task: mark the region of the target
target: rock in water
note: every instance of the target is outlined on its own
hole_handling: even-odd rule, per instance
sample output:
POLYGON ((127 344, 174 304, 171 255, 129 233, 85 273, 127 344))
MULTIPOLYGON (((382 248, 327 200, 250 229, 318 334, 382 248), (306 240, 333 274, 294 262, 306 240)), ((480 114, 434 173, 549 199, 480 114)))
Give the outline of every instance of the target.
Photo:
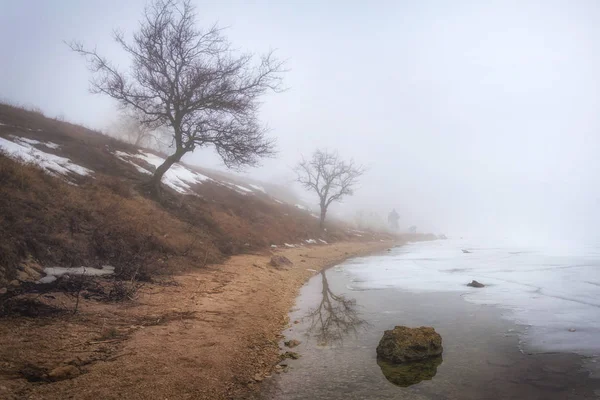
POLYGON ((387 380, 396 385, 402 387, 407 387, 418 383, 424 380, 430 380, 437 374, 437 368, 443 361, 442 356, 435 356, 425 360, 399 364, 390 363, 380 358, 378 358, 377 362, 387 380))
POLYGON ((486 286, 485 285, 475 280, 472 280, 472 282, 468 283, 467 286, 478 288, 482 288, 486 286))
POLYGON ((402 363, 422 360, 441 355, 443 351, 441 336, 431 327, 427 327, 411 328, 403 326, 397 326, 392 330, 386 330, 377 348, 377 355, 384 360, 394 363, 402 363))

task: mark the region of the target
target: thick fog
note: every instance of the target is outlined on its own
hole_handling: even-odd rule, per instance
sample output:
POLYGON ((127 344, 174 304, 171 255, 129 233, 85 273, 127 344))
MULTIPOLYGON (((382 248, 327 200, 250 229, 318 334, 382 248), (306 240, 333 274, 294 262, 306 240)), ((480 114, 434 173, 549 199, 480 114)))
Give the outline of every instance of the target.
MULTIPOLYGON (((384 218, 393 207, 401 214, 400 226, 417 225, 420 230, 459 236, 483 235, 538 242, 559 239, 595 239, 599 233, 600 81, 599 37, 600 3, 593 1, 439 1, 369 2, 253 2, 197 2, 201 25, 218 21, 237 48, 260 53, 275 48, 279 57, 287 60, 286 92, 267 96, 260 114, 278 142, 279 155, 244 173, 255 178, 288 184, 293 181, 292 165, 318 147, 331 149, 368 167, 354 196, 331 210, 350 219, 359 209, 377 212, 384 218)), ((107 99, 87 93, 89 73, 83 60, 69 51, 63 40, 80 39, 126 67, 127 60, 109 37, 116 26, 130 34, 136 27, 144 1, 0 1, 0 94, 5 100, 40 107, 48 116, 59 116, 102 130, 115 119, 115 106, 107 99)), ((187 156, 186 161, 205 166, 220 166, 218 159, 209 149, 187 156)), ((301 195, 308 201, 312 199, 308 192, 301 195)))

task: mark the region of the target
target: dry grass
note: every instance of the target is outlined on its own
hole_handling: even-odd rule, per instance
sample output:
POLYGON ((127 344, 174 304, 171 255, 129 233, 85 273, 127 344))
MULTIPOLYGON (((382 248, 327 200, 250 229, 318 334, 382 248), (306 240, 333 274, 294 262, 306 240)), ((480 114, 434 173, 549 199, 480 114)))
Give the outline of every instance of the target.
MULTIPOLYGON (((135 147, 86 128, 68 122, 47 118, 41 113, 10 105, 0 104, 0 136, 16 135, 59 144, 59 150, 43 149, 70 158, 73 162, 95 171, 93 178, 77 177, 77 187, 46 174, 35 166, 17 162, 0 154, 0 235, 6 239, 0 242, 0 288, 16 278, 23 260, 33 260, 43 266, 78 266, 99 267, 106 264, 115 266, 119 278, 129 279, 135 275, 137 279, 148 280, 156 273, 172 273, 221 261, 226 257, 235 254, 262 251, 274 243, 298 243, 301 239, 320 237, 317 219, 290 205, 280 204, 263 195, 243 195, 216 183, 206 182, 193 188, 200 196, 184 196, 167 189, 161 201, 148 197, 141 188, 145 178, 131 166, 118 160, 113 154, 115 150, 136 151, 135 147)), ((343 226, 332 224, 324 238, 328 241, 342 240, 348 237, 343 226)))
POLYGON ((174 217, 157 204, 130 191, 113 178, 105 177, 75 186, 49 176, 34 166, 22 164, 0 155, 0 235, 5 239, 0 242, 0 280, 6 282, 16 278, 19 262, 31 257, 43 266, 94 267, 113 264, 119 277, 130 278, 135 274, 143 279, 168 267, 185 251, 190 260, 202 258, 208 253, 208 261, 213 262, 221 259, 220 254, 204 231, 174 217), (196 244, 193 249, 189 248, 192 243, 196 244))

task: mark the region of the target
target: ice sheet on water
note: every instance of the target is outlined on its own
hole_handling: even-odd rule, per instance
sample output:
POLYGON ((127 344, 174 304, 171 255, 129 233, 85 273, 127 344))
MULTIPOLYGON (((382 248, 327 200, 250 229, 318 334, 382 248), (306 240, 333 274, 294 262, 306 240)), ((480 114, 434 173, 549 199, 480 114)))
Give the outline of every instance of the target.
POLYGON ((431 291, 462 291, 466 300, 481 304, 497 305, 511 311, 506 316, 519 323, 531 326, 524 340, 529 350, 554 351, 572 351, 588 355, 600 354, 600 246, 580 246, 576 249, 544 248, 520 248, 505 246, 488 246, 462 241, 445 240, 441 241, 416 243, 397 248, 385 255, 360 259, 346 265, 345 270, 353 276, 352 288, 359 290, 386 288, 399 288, 416 292, 431 291), (465 286, 473 279, 486 284, 485 288, 478 289, 465 286), (464 247, 473 250, 470 254, 461 253, 464 247))

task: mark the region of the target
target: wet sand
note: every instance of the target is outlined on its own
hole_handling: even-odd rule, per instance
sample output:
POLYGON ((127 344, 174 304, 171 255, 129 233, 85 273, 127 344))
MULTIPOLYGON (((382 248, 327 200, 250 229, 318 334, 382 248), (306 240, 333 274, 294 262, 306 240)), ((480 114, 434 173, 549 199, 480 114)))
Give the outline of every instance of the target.
MULTIPOLYGON (((303 284, 320 269, 343 262, 347 258, 373 253, 391 246, 392 242, 348 242, 281 249, 274 249, 274 253, 289 258, 294 264, 277 268, 270 265, 271 253, 238 255, 219 265, 214 265, 172 277, 175 281, 169 285, 148 284, 141 289, 134 303, 108 303, 82 298, 77 315, 70 313, 44 318, 8 318, 0 320, 0 400, 35 399, 119 399, 136 400, 159 399, 247 399, 258 391, 264 376, 270 373, 279 359, 278 342, 281 330, 287 324, 287 314, 303 284), (55 382, 27 380, 21 370, 50 371, 63 365, 77 365, 81 373, 76 377, 55 382), (108 340, 100 337, 109 329, 113 329, 118 337, 108 340)), ((73 301, 54 293, 56 303, 73 301)))
POLYGON ((527 399, 553 400, 600 398, 600 380, 591 378, 589 372, 582 368, 584 358, 574 354, 524 354, 519 349, 519 335, 525 328, 502 318, 503 309, 467 303, 456 293, 410 293, 394 289, 351 291, 347 289, 348 278, 340 267, 315 275, 302 289, 289 319, 297 322, 284 331, 287 340, 297 339, 303 342, 293 350, 302 356, 297 360, 286 360, 287 372, 275 375, 263 383, 263 398, 272 400, 283 399, 527 399), (433 326, 443 339, 443 360, 435 371, 435 365, 422 373, 419 379, 426 379, 407 387, 400 387, 387 380, 377 362, 375 349, 384 331, 396 325, 419 326, 433 326))

